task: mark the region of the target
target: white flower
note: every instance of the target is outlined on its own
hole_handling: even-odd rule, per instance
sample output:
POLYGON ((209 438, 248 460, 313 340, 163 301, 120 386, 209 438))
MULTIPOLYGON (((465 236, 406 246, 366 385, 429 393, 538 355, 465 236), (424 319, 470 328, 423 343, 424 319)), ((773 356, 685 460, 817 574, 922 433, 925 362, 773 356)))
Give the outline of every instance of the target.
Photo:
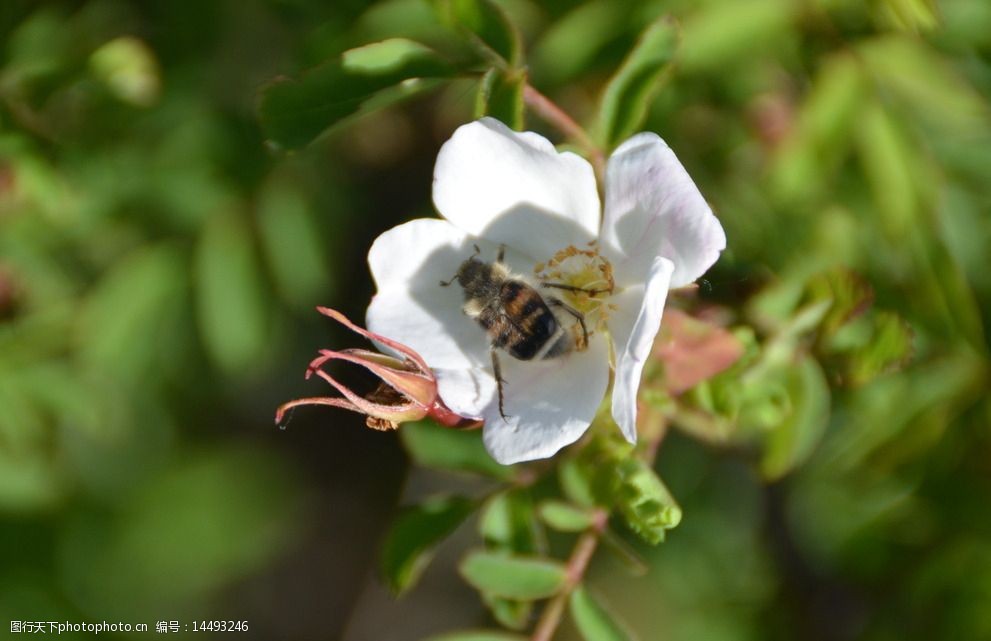
POLYGON ((494 119, 487 118, 461 126, 440 150, 434 173, 433 201, 443 219, 417 219, 384 232, 371 247, 368 259, 378 290, 367 311, 368 329, 413 347, 435 371, 443 403, 460 415, 484 420, 484 444, 495 459, 503 464, 548 457, 579 438, 589 426, 607 390, 611 362, 615 371, 611 413, 628 441, 636 441, 637 394, 642 370, 658 328, 668 290, 694 282, 716 261, 726 242, 722 227, 671 149, 654 133, 639 133, 622 144, 608 160, 603 216, 592 165, 575 153, 558 153, 550 141, 532 132, 516 133, 494 119), (500 414, 486 331, 462 311, 463 293, 459 286, 441 287, 474 252, 473 244, 481 248, 481 260, 494 261, 501 245, 506 247, 505 261, 515 274, 588 288, 610 287, 610 292, 592 295, 540 288, 541 294, 557 296, 583 313, 591 336, 587 348, 547 360, 521 361, 501 353, 506 419, 500 414))

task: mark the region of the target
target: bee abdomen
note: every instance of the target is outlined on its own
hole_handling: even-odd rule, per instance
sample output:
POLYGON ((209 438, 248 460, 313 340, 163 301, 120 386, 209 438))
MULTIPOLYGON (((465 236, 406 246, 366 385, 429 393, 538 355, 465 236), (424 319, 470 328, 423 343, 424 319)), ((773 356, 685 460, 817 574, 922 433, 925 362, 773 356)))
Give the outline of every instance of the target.
POLYGON ((500 293, 504 321, 513 329, 498 337, 502 347, 514 357, 521 360, 530 360, 537 357, 547 348, 547 344, 558 331, 557 320, 537 291, 525 283, 516 281, 508 281, 503 284, 500 293))

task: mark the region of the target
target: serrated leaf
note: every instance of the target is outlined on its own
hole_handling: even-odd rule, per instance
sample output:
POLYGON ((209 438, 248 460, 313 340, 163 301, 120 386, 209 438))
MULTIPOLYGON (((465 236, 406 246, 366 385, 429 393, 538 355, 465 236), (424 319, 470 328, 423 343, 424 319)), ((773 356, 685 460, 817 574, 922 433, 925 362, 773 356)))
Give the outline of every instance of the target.
POLYGON ((381 552, 380 568, 383 578, 394 593, 401 594, 413 586, 431 560, 435 547, 461 524, 477 507, 476 501, 462 497, 443 497, 429 500, 421 504, 407 508, 401 513, 388 533, 381 552))
POLYGON ((639 459, 628 458, 617 463, 613 468, 612 491, 616 507, 629 528, 647 542, 655 545, 664 540, 666 530, 676 527, 680 523, 682 511, 662 481, 651 467, 639 459))
POLYGON ((480 83, 479 90, 477 95, 475 113, 476 117, 491 116, 503 122, 513 129, 519 131, 523 129, 524 123, 524 90, 526 83, 526 75, 524 71, 503 71, 493 66, 484 76, 480 83))
POLYGON ((612 148, 640 129, 645 118, 651 101, 661 86, 668 73, 679 43, 679 30, 675 22, 666 16, 650 25, 644 32, 617 72, 609 82, 603 95, 599 113, 599 137, 606 148, 612 148))
MULTIPOLYGON (((713 323, 694 318, 676 308, 667 312, 659 334, 655 340, 653 355, 663 363, 663 379, 665 388, 673 395, 680 394, 728 369, 742 357, 745 351, 742 341, 729 331, 713 323)), ((667 397, 657 398, 657 405, 664 406, 668 403, 667 397)))
MULTIPOLYGON (((910 359, 913 351, 913 333, 910 326, 896 314, 889 312, 877 312, 864 319, 857 327, 851 328, 851 333, 859 334, 850 344, 843 345, 846 358, 844 369, 843 382, 855 386, 866 384, 882 373, 899 369, 910 359)), ((844 335, 837 338, 844 339, 844 335)))
POLYGON ((485 54, 491 58, 493 54, 512 67, 519 67, 522 59, 522 42, 518 30, 501 7, 490 0, 434 0, 435 7, 444 22, 464 31, 476 46, 482 49, 485 54))
POLYGON ((199 325, 207 350, 218 365, 231 372, 245 368, 258 360, 268 340, 268 309, 262 289, 263 285, 250 229, 240 217, 232 212, 213 215, 202 233, 195 255, 196 299, 199 325))
POLYGON ((812 277, 806 284, 803 303, 809 304, 825 300, 830 301, 830 308, 820 323, 820 332, 827 336, 833 334, 842 326, 867 310, 874 301, 874 292, 869 283, 857 273, 845 268, 835 268, 812 277))
POLYGON ((562 501, 549 500, 541 503, 538 510, 542 520, 553 529, 565 532, 580 532, 589 528, 595 521, 595 513, 591 510, 578 507, 562 501))
POLYGON ((499 465, 485 450, 480 430, 459 430, 444 427, 430 421, 405 424, 399 432, 402 440, 409 454, 419 465, 443 470, 473 472, 504 480, 512 478, 514 471, 514 467, 499 465))
POLYGON ((512 556, 508 554, 477 551, 468 554, 460 563, 459 570, 468 583, 477 589, 488 592, 496 596, 521 600, 532 600, 550 597, 562 589, 566 580, 566 572, 563 564, 546 559, 531 557, 512 556))
POLYGON ((425 641, 527 641, 527 639, 519 635, 497 631, 475 630, 469 630, 467 631, 459 631, 446 633, 438 636, 431 637, 425 641))
POLYGON ((761 473, 769 480, 779 479, 808 458, 821 439, 828 422, 830 406, 830 391, 819 364, 812 357, 805 357, 798 363, 785 368, 782 372, 782 393, 788 396, 780 423, 768 433, 764 445, 765 449, 760 464, 761 473))
POLYGON ((541 532, 539 532, 533 503, 526 489, 515 489, 498 493, 489 500, 484 507, 479 522, 479 529, 483 539, 488 546, 521 554, 534 553, 540 551, 541 532))
POLYGON ((356 113, 371 100, 388 89, 420 79, 434 79, 450 77, 452 70, 445 60, 428 47, 408 39, 396 38, 370 44, 344 52, 341 56, 305 73, 297 80, 286 79, 275 82, 263 91, 259 111, 264 130, 270 140, 289 149, 306 145, 327 129, 346 117, 356 113))
POLYGON ((633 637, 627 632, 623 628, 605 608, 597 601, 593 597, 584 586, 580 585, 572 593, 569 600, 569 611, 575 624, 585 641, 632 641, 633 637))

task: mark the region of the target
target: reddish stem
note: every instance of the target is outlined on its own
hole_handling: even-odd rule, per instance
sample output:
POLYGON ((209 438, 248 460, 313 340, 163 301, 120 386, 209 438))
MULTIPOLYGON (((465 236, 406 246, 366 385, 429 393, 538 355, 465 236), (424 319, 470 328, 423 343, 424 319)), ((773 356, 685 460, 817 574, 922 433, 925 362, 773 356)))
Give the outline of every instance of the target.
POLYGON ((598 510, 590 528, 580 536, 566 565, 566 576, 565 583, 561 590, 545 607, 531 637, 531 641, 551 641, 559 625, 571 593, 582 581, 599 542, 601 534, 605 529, 608 522, 608 514, 603 510, 598 510))
POLYGON ((528 107, 548 123, 553 125, 567 137, 573 140, 587 152, 598 176, 602 176, 605 165, 605 154, 594 142, 585 130, 568 114, 555 103, 528 83, 524 88, 524 100, 528 107))

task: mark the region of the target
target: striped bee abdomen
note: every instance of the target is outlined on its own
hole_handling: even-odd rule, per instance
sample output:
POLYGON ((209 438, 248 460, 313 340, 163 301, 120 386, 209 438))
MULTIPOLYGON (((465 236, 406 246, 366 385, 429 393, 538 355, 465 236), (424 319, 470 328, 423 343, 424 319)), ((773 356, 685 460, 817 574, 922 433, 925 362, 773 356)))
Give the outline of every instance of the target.
POLYGON ((492 334, 499 347, 503 348, 514 357, 521 360, 531 360, 543 351, 547 343, 558 334, 558 321, 538 292, 524 282, 513 280, 503 282, 500 292, 500 297, 505 327, 500 328, 498 335, 492 334))

